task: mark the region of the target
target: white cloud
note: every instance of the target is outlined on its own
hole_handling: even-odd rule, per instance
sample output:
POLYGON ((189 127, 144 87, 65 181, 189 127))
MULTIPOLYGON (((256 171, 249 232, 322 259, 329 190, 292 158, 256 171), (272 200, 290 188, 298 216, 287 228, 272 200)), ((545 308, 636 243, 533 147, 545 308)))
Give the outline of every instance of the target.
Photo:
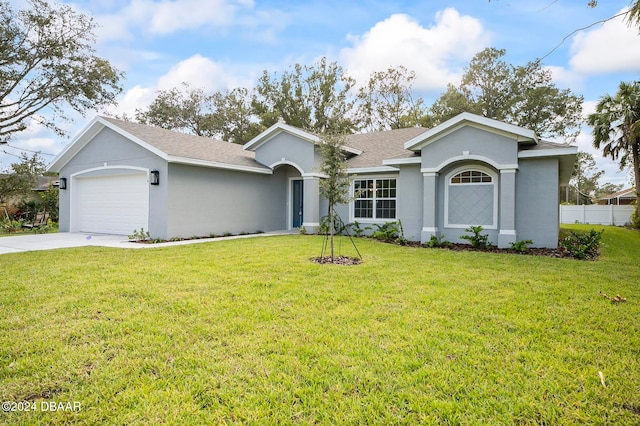
POLYGON ((561 87, 571 88, 573 90, 577 90, 581 88, 584 82, 583 76, 576 72, 563 67, 557 66, 545 66, 551 73, 552 78, 554 82, 561 87))
POLYGON ((44 138, 30 138, 25 140, 23 144, 25 148, 32 150, 38 151, 43 150, 41 151, 46 151, 56 145, 56 140, 53 138, 44 138))
POLYGON ((436 14, 436 24, 428 28, 422 26, 410 16, 403 14, 396 14, 374 25, 368 32, 361 36, 348 36, 354 47, 342 49, 340 56, 349 74, 362 84, 367 80, 372 72, 385 70, 391 66, 403 65, 416 73, 416 81, 414 87, 419 90, 438 90, 444 88, 448 82, 458 82, 462 65, 466 64, 471 57, 489 44, 490 36, 477 19, 469 16, 461 16, 454 8, 448 8, 436 14))
POLYGON ((128 40, 133 37, 132 33, 134 29, 138 29, 155 34, 168 34, 183 30, 193 30, 203 27, 227 27, 235 24, 236 14, 239 9, 253 9, 253 0, 132 0, 128 4, 120 9, 115 13, 98 15, 97 20, 101 27, 98 32, 99 37, 102 41, 111 39, 128 40))
POLYGON ((620 71, 640 71, 640 37, 636 26, 629 27, 621 16, 605 23, 593 30, 581 32, 574 37, 571 47, 571 54, 570 65, 573 70, 583 74, 601 74, 620 71))
POLYGON ((155 88, 145 88, 137 85, 126 91, 123 96, 119 101, 116 109, 115 114, 120 115, 124 114, 129 117, 134 117, 136 109, 142 109, 149 105, 155 99, 155 88))
POLYGON ((183 82, 187 82, 191 87, 212 90, 216 90, 229 89, 240 86, 246 86, 248 83, 227 72, 221 64, 197 54, 189 58, 174 65, 167 74, 161 77, 158 81, 158 89, 167 89, 181 85, 183 82))
POLYGON ((119 101, 115 114, 125 114, 132 117, 137 109, 143 109, 155 99, 157 90, 168 90, 175 87, 180 88, 183 82, 188 83, 191 88, 202 88, 208 91, 216 91, 241 87, 251 87, 252 83, 250 79, 242 79, 233 73, 228 72, 223 65, 200 55, 195 55, 176 64, 165 74, 158 79, 155 85, 147 87, 137 85, 126 91, 119 101))

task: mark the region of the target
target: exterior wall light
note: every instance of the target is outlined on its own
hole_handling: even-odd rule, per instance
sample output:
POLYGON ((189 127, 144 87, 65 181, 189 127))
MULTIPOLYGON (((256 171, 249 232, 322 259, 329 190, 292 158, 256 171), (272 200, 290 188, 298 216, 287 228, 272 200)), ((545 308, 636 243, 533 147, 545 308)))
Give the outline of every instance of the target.
POLYGON ((153 170, 151 171, 150 172, 150 184, 153 185, 159 185, 159 171, 157 170, 153 170))
POLYGON ((63 177, 59 179, 59 189, 64 190, 68 189, 67 188, 67 179, 63 177))

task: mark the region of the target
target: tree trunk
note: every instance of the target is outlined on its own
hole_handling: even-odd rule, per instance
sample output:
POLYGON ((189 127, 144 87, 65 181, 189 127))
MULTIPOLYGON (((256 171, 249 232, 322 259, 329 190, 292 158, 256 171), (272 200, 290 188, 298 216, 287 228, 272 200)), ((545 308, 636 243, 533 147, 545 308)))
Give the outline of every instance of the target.
POLYGON ((329 210, 330 222, 330 243, 331 259, 331 263, 334 263, 334 211, 333 206, 330 206, 329 210))
POLYGON ((638 219, 640 220, 640 143, 636 143, 632 145, 633 170, 635 186, 636 198, 636 214, 638 219))

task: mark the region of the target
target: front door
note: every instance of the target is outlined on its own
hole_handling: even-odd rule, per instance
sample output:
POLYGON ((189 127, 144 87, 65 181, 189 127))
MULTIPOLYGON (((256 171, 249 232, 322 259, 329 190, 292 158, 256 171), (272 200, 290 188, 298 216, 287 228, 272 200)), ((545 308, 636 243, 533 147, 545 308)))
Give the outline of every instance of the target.
POLYGON ((293 180, 292 183, 292 228, 298 228, 302 226, 303 220, 303 180, 293 180))

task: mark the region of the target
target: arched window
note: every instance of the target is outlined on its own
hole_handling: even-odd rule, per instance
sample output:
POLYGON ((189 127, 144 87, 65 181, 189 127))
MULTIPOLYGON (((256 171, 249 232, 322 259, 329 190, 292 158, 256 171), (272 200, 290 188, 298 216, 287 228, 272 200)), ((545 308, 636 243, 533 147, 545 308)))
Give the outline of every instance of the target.
POLYGON ((490 170, 480 167, 470 168, 458 168, 447 175, 445 187, 445 226, 456 228, 465 228, 472 225, 480 225, 488 229, 495 229, 497 225, 497 202, 498 198, 497 181, 497 175, 490 170))

